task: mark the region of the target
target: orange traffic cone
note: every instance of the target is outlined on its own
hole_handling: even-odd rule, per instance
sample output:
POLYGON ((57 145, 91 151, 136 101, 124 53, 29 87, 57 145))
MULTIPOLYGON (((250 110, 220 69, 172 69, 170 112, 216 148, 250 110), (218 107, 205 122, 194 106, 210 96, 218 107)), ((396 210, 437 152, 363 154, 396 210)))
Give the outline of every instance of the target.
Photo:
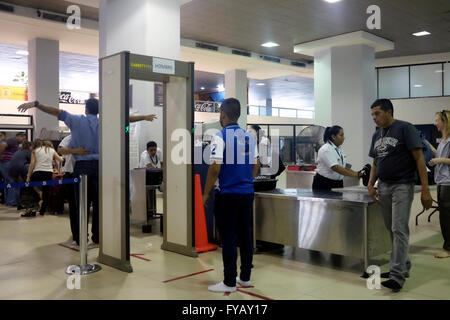
POLYGON ((210 244, 208 242, 207 230, 205 217, 205 213, 203 204, 201 187, 200 176, 201 175, 197 174, 195 176, 195 243, 196 251, 199 253, 218 249, 216 245, 210 244))

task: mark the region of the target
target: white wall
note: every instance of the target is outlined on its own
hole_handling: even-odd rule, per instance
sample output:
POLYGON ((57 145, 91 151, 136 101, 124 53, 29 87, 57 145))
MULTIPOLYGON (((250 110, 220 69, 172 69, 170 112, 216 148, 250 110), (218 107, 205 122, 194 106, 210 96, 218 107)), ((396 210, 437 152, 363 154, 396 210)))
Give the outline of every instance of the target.
POLYGON ((450 109, 450 97, 438 97, 436 98, 426 98, 408 99, 404 99, 392 100, 394 107, 394 118, 401 120, 407 121, 413 124, 434 124, 435 113, 444 109, 450 109))

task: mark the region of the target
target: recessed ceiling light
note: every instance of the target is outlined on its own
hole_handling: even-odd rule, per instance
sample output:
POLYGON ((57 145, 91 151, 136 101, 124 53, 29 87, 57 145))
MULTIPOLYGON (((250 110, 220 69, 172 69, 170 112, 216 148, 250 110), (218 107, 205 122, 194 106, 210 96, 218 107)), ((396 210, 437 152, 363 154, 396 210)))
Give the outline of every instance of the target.
POLYGON ((335 3, 340 1, 342 0, 323 0, 329 3, 335 3))
POLYGON ((222 85, 218 85, 217 88, 221 91, 222 91, 226 88, 222 85))
POLYGON ((419 88, 424 86, 422 85, 417 84, 413 86, 416 88, 419 88))
POLYGON ((426 31, 420 31, 422 32, 413 33, 414 36, 424 36, 432 34, 426 31))
POLYGON ((442 70, 436 70, 435 73, 443 73, 446 71, 442 70))
POLYGON ((257 86, 265 86, 265 83, 256 83, 257 86))
POLYGON ((29 55, 29 52, 25 50, 19 50, 15 53, 18 55, 22 55, 27 56, 29 55))
POLYGON ((271 48, 271 47, 275 47, 279 46, 279 44, 272 42, 267 42, 263 44, 260 46, 271 48))
POLYGON ((199 89, 204 90, 205 90, 205 87, 202 87, 199 89))

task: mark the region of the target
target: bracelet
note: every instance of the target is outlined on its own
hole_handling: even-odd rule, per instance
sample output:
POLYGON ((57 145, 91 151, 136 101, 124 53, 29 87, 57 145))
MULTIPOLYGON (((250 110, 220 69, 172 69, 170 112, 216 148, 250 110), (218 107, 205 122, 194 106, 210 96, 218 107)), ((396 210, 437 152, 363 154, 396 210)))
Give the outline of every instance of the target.
POLYGON ((34 100, 34 107, 38 107, 39 103, 40 102, 36 100, 35 102, 34 100))

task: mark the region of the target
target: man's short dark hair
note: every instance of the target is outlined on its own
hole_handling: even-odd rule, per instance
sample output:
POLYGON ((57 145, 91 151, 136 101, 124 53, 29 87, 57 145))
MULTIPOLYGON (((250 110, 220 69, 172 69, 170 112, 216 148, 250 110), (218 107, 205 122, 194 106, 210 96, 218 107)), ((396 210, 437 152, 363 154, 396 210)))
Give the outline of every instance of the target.
POLYGON ((147 149, 149 149, 151 147, 157 147, 157 143, 155 141, 151 141, 147 143, 147 149))
POLYGON ((388 99, 378 99, 371 105, 371 109, 376 107, 380 105, 380 109, 386 112, 390 110, 392 111, 392 117, 394 114, 394 110, 392 102, 388 99))
POLYGON ((221 105, 221 111, 222 111, 227 115, 230 120, 235 122, 239 119, 241 111, 240 101, 234 98, 228 98, 223 101, 221 105))
POLYGON ((92 98, 87 100, 86 101, 86 107, 87 113, 93 115, 97 115, 99 111, 99 103, 97 99, 92 98))
POLYGON ((26 137, 26 134, 23 132, 20 132, 16 134, 16 138, 18 136, 20 136, 26 137))

